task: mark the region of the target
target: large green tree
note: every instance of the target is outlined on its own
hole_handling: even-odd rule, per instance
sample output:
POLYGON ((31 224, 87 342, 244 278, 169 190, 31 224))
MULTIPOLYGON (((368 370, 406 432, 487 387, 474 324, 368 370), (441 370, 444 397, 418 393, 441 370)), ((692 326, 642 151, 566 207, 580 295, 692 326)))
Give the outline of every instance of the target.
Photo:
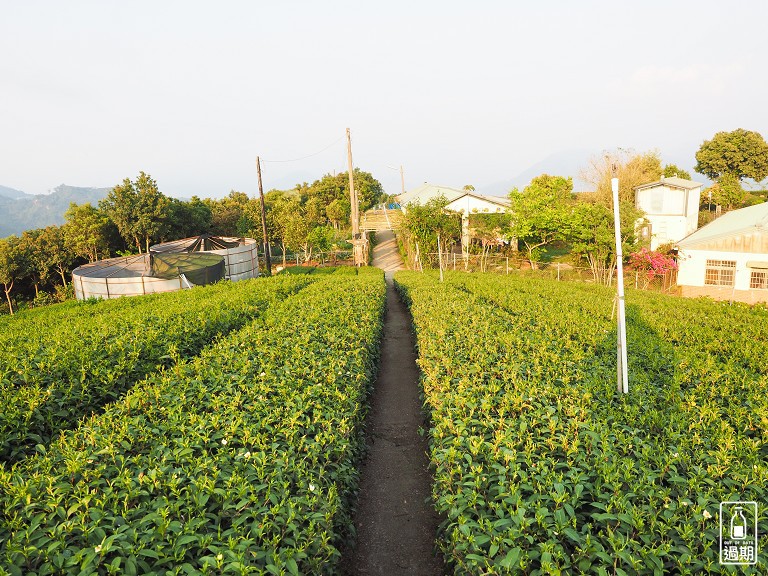
POLYGON ((206 233, 210 231, 212 223, 212 212, 210 206, 201 200, 196 195, 189 201, 184 201, 171 198, 168 205, 166 223, 164 234, 165 240, 176 240, 206 233))
POLYGON ((542 247, 556 240, 564 240, 570 211, 574 202, 572 178, 542 174, 532 180, 530 184, 521 191, 514 189, 509 193, 511 203, 510 210, 512 217, 509 234, 525 247, 527 257, 532 268, 536 267, 542 247))
POLYGON ((704 141, 697 153, 695 171, 717 181, 726 174, 741 180, 748 178, 759 182, 768 176, 768 144, 758 132, 748 131, 740 128, 730 132, 717 132, 712 139, 704 141))
POLYGON ((123 182, 112 189, 105 199, 99 203, 100 208, 105 212, 116 225, 121 235, 126 241, 135 245, 140 254, 143 246, 148 253, 151 240, 159 240, 161 232, 165 229, 169 199, 159 191, 156 181, 142 171, 134 183, 127 177, 123 182))
POLYGON ((77 256, 86 259, 90 262, 109 257, 110 247, 110 228, 114 225, 106 214, 89 203, 78 205, 72 202, 69 209, 64 214, 66 222, 63 228, 64 240, 68 249, 77 256))
POLYGON ((64 232, 64 228, 60 226, 49 226, 41 230, 38 238, 39 248, 42 255, 40 262, 41 270, 46 270, 42 273, 44 277, 57 274, 60 278, 63 286, 67 286, 67 280, 66 273, 71 270, 75 262, 75 256, 73 252, 67 248, 64 232))
MULTIPOLYGON (((320 208, 317 212, 322 214, 330 224, 330 219, 325 212, 326 208, 335 201, 349 203, 349 180, 348 171, 333 175, 327 174, 310 185, 306 185, 296 188, 305 202, 317 198, 320 208)), ((385 197, 381 183, 369 173, 356 168, 353 172, 353 179, 360 206, 361 213, 382 201, 385 197)))
POLYGON ((223 236, 234 236, 239 237, 244 236, 259 237, 261 227, 260 222, 260 201, 249 197, 246 193, 232 190, 228 196, 215 200, 205 199, 205 203, 211 211, 211 220, 210 231, 215 234, 223 236))

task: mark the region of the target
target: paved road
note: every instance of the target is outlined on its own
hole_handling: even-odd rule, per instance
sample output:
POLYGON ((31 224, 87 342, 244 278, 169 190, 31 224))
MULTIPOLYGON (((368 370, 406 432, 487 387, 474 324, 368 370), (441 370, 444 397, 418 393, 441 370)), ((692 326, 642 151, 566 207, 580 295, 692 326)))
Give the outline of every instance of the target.
POLYGON ((405 269, 402 259, 399 253, 395 237, 393 231, 380 231, 376 233, 376 244, 373 250, 373 266, 380 268, 385 271, 387 278, 390 279, 394 271, 405 269))

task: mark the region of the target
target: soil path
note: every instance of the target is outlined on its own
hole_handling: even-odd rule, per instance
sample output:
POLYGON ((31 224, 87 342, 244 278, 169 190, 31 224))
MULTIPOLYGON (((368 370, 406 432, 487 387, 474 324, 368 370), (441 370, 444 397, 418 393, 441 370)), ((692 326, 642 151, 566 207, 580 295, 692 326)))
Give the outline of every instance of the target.
POLYGON ((429 502, 431 487, 431 475, 428 468, 427 441, 418 434, 419 427, 426 427, 422 412, 414 340, 409 312, 393 288, 392 273, 403 266, 392 232, 378 232, 373 264, 385 270, 387 281, 387 306, 381 352, 380 370, 374 386, 366 428, 368 453, 362 469, 361 483, 355 519, 357 546, 343 551, 342 570, 345 575, 398 575, 435 576, 445 573, 442 561, 434 554, 434 540, 439 520, 429 502))

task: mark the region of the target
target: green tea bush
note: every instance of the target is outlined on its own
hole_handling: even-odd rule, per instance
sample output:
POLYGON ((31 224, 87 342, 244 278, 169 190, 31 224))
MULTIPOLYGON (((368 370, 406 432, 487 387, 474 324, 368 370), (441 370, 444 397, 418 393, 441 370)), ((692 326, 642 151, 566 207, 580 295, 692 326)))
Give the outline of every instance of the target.
POLYGON ((386 289, 381 271, 362 269, 358 275, 324 275, 296 294, 270 306, 262 316, 203 351, 202 355, 142 381, 120 400, 53 443, 45 454, 34 455, 0 474, 0 574, 334 574, 339 556, 338 546, 352 528, 349 504, 359 482, 357 466, 364 445, 362 431, 368 391, 375 374, 386 289))
MULTIPOLYGON (((689 300, 634 291, 627 298, 630 394, 619 397, 616 391, 616 326, 611 317, 613 292, 601 286, 500 276, 449 274, 442 285, 433 274, 396 273, 396 283, 410 305, 416 333, 426 406, 430 416, 430 453, 435 475, 432 500, 443 517, 438 544, 457 574, 662 574, 727 573, 729 569, 719 564, 719 502, 729 500, 754 500, 760 504, 761 550, 768 545, 765 505, 768 495, 768 380, 764 344, 768 339, 768 315, 765 309, 689 300)), ((765 574, 764 558, 759 566, 744 568, 744 573, 765 574)))
POLYGON ((5 325, 0 341, 0 392, 4 405, 0 415, 0 462, 10 462, 26 455, 37 446, 44 448, 60 431, 73 427, 80 419, 121 396, 138 380, 152 372, 193 356, 219 336, 242 326, 261 312, 271 302, 279 300, 309 283, 309 279, 260 279, 235 283, 225 282, 181 292, 55 307, 24 315, 5 325))

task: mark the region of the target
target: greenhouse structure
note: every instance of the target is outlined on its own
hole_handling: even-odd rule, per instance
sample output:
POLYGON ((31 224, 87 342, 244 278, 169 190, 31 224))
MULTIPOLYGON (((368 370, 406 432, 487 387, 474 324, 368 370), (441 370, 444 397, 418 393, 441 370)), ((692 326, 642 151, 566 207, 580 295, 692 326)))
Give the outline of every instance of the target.
POLYGON ((112 258, 80 266, 73 271, 72 276, 76 298, 82 300, 93 297, 105 299, 182 290, 226 279, 234 281, 258 277, 258 244, 254 239, 222 237, 205 235, 152 246, 149 253, 125 257, 112 258))

